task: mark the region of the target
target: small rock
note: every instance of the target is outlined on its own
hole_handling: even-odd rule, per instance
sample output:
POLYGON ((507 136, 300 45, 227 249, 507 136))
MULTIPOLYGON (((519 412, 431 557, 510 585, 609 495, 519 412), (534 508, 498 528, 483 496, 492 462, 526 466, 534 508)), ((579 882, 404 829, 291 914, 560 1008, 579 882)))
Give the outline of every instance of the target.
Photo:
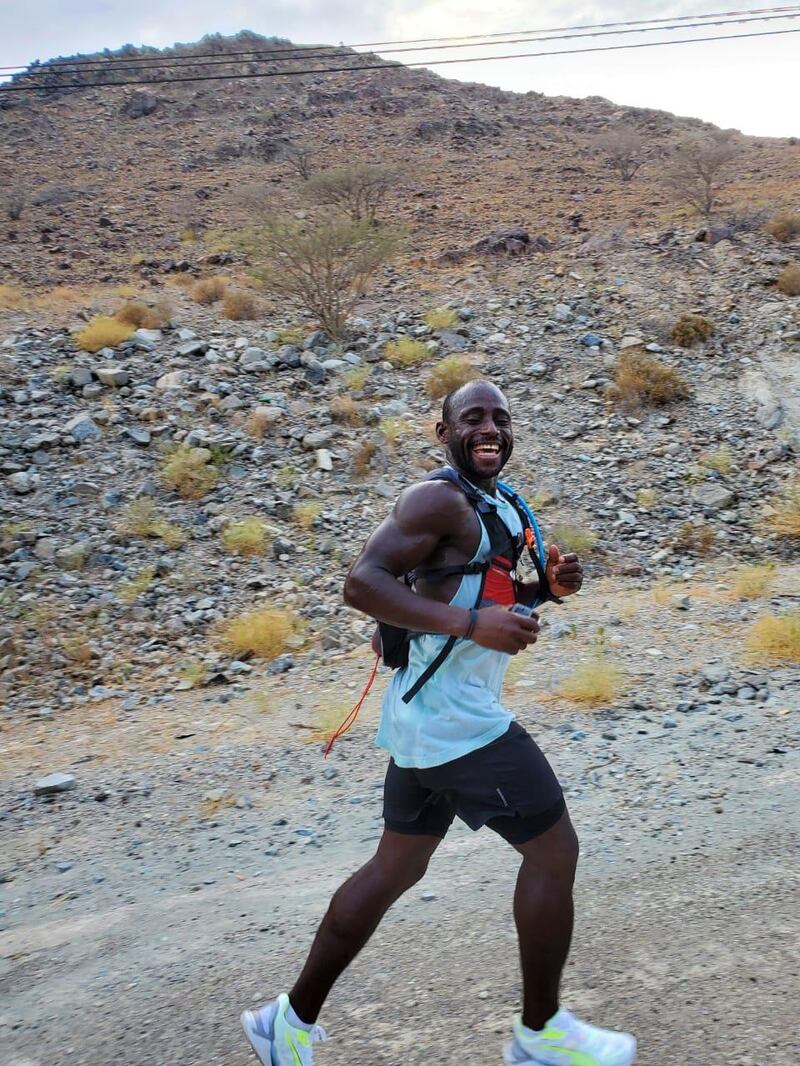
POLYGON ((38 780, 34 786, 34 793, 38 796, 45 796, 65 792, 74 789, 76 785, 76 781, 75 777, 69 774, 57 772, 47 776, 38 780))

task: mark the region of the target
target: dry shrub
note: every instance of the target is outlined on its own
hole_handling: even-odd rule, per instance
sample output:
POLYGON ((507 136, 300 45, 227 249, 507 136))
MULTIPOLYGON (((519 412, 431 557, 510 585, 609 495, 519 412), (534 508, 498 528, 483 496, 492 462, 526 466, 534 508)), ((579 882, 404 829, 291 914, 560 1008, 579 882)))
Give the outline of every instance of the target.
POLYGON ((672 341, 681 347, 690 348, 697 344, 707 341, 715 332, 715 327, 711 321, 703 316, 695 313, 685 313, 679 317, 672 328, 672 341))
POLYGON ((800 213, 792 212, 783 212, 772 219, 766 227, 767 231, 777 240, 782 243, 787 243, 800 235, 800 213))
POLYGON ((667 366, 648 354, 641 352, 623 352, 619 357, 615 370, 614 384, 610 390, 611 397, 623 405, 636 406, 643 404, 662 406, 687 397, 689 393, 688 385, 677 370, 667 366))
POLYGON ((372 372, 369 366, 363 365, 354 367, 352 370, 345 372, 342 376, 342 380, 346 387, 352 391, 362 391, 368 380, 372 372))
POLYGON ((363 424, 363 412, 361 406, 354 401, 349 395, 341 395, 333 398, 330 404, 329 408, 331 416, 336 422, 351 426, 359 426, 363 424))
POLYGON ((409 434, 412 428, 407 419, 397 417, 385 417, 379 424, 379 429, 383 434, 389 446, 393 449, 402 438, 409 434))
POLYGON ((154 501, 149 497, 142 497, 131 502, 123 511, 117 526, 118 531, 126 536, 133 536, 150 539, 159 539, 172 548, 179 547, 186 538, 180 527, 168 521, 158 509, 154 501))
POLYGON ((789 296, 800 296, 800 264, 789 264, 780 274, 777 281, 777 287, 780 292, 789 296))
POLYGON ((416 365, 429 357, 431 353, 426 344, 418 340, 406 337, 402 337, 394 341, 387 343, 384 350, 385 358, 394 365, 406 367, 416 365))
POLYGON ((288 648, 299 627, 297 618, 288 609, 274 608, 262 608, 228 619, 221 629, 219 639, 224 651, 237 656, 247 653, 256 658, 270 660, 275 658, 288 648))
POLYGON ((239 521, 233 522, 224 529, 221 535, 223 545, 227 551, 244 556, 257 556, 265 554, 269 543, 266 524, 256 516, 249 516, 239 521))
POLYGON ((453 390, 458 388, 479 376, 478 370, 469 360, 462 356, 456 355, 450 355, 441 360, 430 372, 426 381, 426 389, 430 398, 435 400, 443 397, 453 390))
POLYGON ((658 494, 656 490, 649 488, 645 488, 637 491, 636 497, 637 505, 643 509, 648 510, 655 506, 658 501, 658 494))
POLYGON ((559 546, 562 552, 574 552, 580 555, 585 555, 592 551, 598 540, 598 534, 592 530, 571 523, 558 523, 551 528, 550 535, 551 542, 559 546))
POLYGON ((348 166, 320 172, 309 177, 303 187, 304 194, 314 203, 332 206, 339 209, 355 223, 366 221, 372 224, 395 179, 394 173, 385 167, 361 163, 356 163, 348 166))
POLYGON ((233 321, 249 321, 257 319, 259 315, 258 302, 252 294, 240 292, 226 294, 223 304, 223 316, 233 321))
POLYGON ((228 282, 226 278, 222 277, 214 277, 198 281, 192 286, 191 293, 192 299, 197 303, 203 306, 209 306, 220 300, 226 295, 228 282))
POLYGON ((772 562, 739 567, 733 574, 733 587, 732 592, 735 599, 739 600, 756 599, 769 594, 774 584, 776 567, 772 562))
POLYGON ((172 309, 165 303, 160 303, 151 308, 141 302, 136 301, 127 303, 116 312, 114 317, 119 321, 136 329, 159 329, 164 327, 170 320, 172 316, 172 309))
POLYGON ((446 308, 438 308, 430 311, 425 314, 424 319, 425 323, 433 330, 448 330, 457 328, 460 324, 459 318, 454 310, 446 308))
POLYGON ((724 475, 729 474, 733 468, 733 457, 728 447, 724 445, 712 453, 703 455, 700 460, 703 466, 724 475))
POLYGON ((79 349, 93 353, 105 347, 115 347, 132 336, 134 328, 130 325, 108 316, 96 316, 89 323, 86 328, 76 333, 73 338, 76 345, 79 349))
POLYGON ((622 669, 609 661, 602 655, 593 655, 592 657, 578 664, 574 671, 559 687, 558 694, 571 701, 582 705, 599 706, 610 704, 616 699, 623 687, 625 674, 622 669))
POLYGON ((11 310, 16 311, 29 309, 30 305, 30 300, 24 293, 20 286, 12 284, 0 284, 0 310, 11 310))
POLYGON ((680 551, 698 555, 706 555, 714 545, 716 536, 712 527, 706 523, 695 525, 691 521, 687 521, 682 524, 672 542, 673 547, 680 551))
POLYGON ((244 425, 247 432, 252 436, 258 439, 262 439, 266 436, 267 432, 278 424, 273 415, 273 409, 266 405, 254 408, 247 417, 244 425))
POLYGON ((295 504, 293 511, 294 519, 302 529, 308 531, 313 527, 314 523, 322 511, 322 505, 314 501, 305 501, 295 504))
POLYGON ((116 589, 116 596, 119 601, 126 604, 132 603, 148 590, 155 575, 155 568, 149 565, 133 577, 126 581, 121 582, 116 589))
POLYGON ((357 477, 362 478, 366 476, 370 469, 372 460, 378 451, 378 445, 373 441, 369 440, 360 444, 353 458, 353 471, 357 477))
POLYGON ((782 615, 766 614, 756 621, 746 636, 747 657, 752 663, 770 665, 787 664, 800 662, 800 610, 782 615))
POLYGON ((199 499, 208 493, 216 484, 219 479, 219 471, 211 464, 212 454, 208 449, 180 446, 167 458, 162 467, 161 474, 163 483, 174 490, 185 499, 199 499))
POLYGON ((783 537, 795 539, 800 537, 800 477, 787 483, 781 492, 769 500, 765 510, 763 525, 768 532, 783 537))

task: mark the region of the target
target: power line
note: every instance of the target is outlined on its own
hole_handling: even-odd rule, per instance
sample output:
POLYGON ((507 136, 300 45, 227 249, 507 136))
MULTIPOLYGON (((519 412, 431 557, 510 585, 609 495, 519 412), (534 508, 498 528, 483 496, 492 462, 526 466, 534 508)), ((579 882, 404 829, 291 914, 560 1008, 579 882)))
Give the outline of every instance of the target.
MULTIPOLYGON (((658 23, 688 23, 700 19, 725 19, 748 15, 774 15, 778 13, 798 11, 799 4, 778 7, 762 8, 648 19, 552 27, 544 29, 515 30, 498 33, 382 41, 362 42, 350 45, 330 46, 305 45, 284 49, 247 50, 227 53, 227 58, 262 54, 272 58, 299 52, 297 59, 311 58, 307 49, 317 47, 336 49, 347 47, 354 49, 396 45, 429 44, 451 41, 471 42, 480 40, 554 33, 588 30, 607 30, 621 27, 638 26, 654 26, 658 23)), ((220 59, 220 52, 209 52, 190 55, 141 57, 119 57, 106 62, 92 59, 55 60, 41 65, 43 69, 50 70, 64 66, 72 67, 83 66, 89 63, 98 63, 105 67, 140 63, 171 65, 181 62, 192 63, 200 59, 220 59)), ((30 64, 20 64, 15 66, 0 66, 0 71, 16 71, 23 72, 29 69, 30 64)), ((498 44, 515 42, 497 40, 498 44)))
POLYGON ((641 42, 629 44, 597 46, 581 49, 567 49, 489 56, 463 57, 406 63, 389 62, 340 67, 312 68, 290 71, 267 71, 238 74, 201 75, 189 77, 136 79, 95 84, 89 82, 54 86, 0 86, 0 94, 15 92, 43 92, 79 89, 115 88, 128 85, 172 84, 224 80, 228 81, 300 76, 312 74, 347 73, 366 71, 394 71, 402 69, 503 60, 650 48, 671 45, 757 38, 798 33, 800 28, 786 29, 670 40, 641 42))
MULTIPOLYGON (((449 44, 391 48, 386 49, 380 54, 449 50, 470 47, 498 47, 509 44, 546 42, 554 40, 574 40, 585 38, 662 32, 691 28, 715 27, 800 18, 800 8, 796 8, 793 14, 761 15, 739 18, 716 18, 712 21, 673 23, 665 25, 613 30, 597 30, 593 32, 512 38, 501 41, 490 40, 476 41, 471 44, 449 44)), ((23 74, 24 78, 37 78, 54 74, 61 77, 71 75, 116 73, 116 63, 100 62, 92 65, 80 65, 68 70, 53 70, 48 66, 23 74)), ((253 56, 264 54, 264 60, 252 58, 249 62, 292 62, 311 59, 334 59, 338 54, 309 52, 296 56, 275 59, 273 52, 253 52, 253 56)), ((170 60, 157 62, 143 57, 134 61, 143 69, 130 72, 142 77, 150 71, 177 65, 170 60)), ((231 58, 216 56, 212 59, 201 62, 204 67, 227 65, 231 63, 231 58)), ((354 59, 362 53, 351 53, 343 58, 354 59)), ((57 83, 50 82, 50 87, 58 87, 57 83)))

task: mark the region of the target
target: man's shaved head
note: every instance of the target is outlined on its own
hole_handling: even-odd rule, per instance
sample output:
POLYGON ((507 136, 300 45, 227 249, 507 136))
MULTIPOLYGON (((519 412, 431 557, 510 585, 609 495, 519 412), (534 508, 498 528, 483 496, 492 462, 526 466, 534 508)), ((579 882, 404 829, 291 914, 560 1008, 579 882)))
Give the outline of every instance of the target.
POLYGON ((468 400, 471 392, 477 389, 487 388, 495 391, 505 401, 504 393, 493 383, 485 379, 477 379, 465 383, 450 391, 444 398, 442 406, 442 421, 447 424, 452 423, 454 413, 462 404, 468 400))
POLYGON ((445 446, 450 464, 475 483, 494 491, 494 482, 511 455, 513 448, 513 432, 509 405, 502 391, 490 381, 479 379, 464 384, 453 390, 443 399, 442 418, 437 424, 436 430, 439 441, 445 446))

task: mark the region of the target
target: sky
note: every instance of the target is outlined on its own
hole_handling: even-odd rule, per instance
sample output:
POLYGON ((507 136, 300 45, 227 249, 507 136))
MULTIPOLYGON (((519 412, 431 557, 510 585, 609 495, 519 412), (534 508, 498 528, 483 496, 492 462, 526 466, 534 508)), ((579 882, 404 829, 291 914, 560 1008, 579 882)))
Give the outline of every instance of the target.
MULTIPOLYGON (((0 67, 118 47, 126 43, 163 46, 200 39, 206 33, 232 34, 242 29, 288 38, 297 43, 345 44, 537 30, 630 19, 663 18, 769 6, 765 0, 723 4, 722 0, 607 0, 603 2, 552 0, 495 0, 490 4, 476 0, 298 0, 181 0, 27 0, 0 0, 0 67)), ((620 104, 656 108, 760 136, 800 136, 800 33, 768 37, 607 52, 448 65, 432 68, 443 76, 515 90, 576 97, 601 96, 620 104)), ((588 48, 594 45, 799 28, 800 18, 722 28, 579 40, 567 48, 588 48)), ((457 56, 534 52, 565 47, 564 41, 451 51, 406 53, 388 57, 409 62, 457 56)))

